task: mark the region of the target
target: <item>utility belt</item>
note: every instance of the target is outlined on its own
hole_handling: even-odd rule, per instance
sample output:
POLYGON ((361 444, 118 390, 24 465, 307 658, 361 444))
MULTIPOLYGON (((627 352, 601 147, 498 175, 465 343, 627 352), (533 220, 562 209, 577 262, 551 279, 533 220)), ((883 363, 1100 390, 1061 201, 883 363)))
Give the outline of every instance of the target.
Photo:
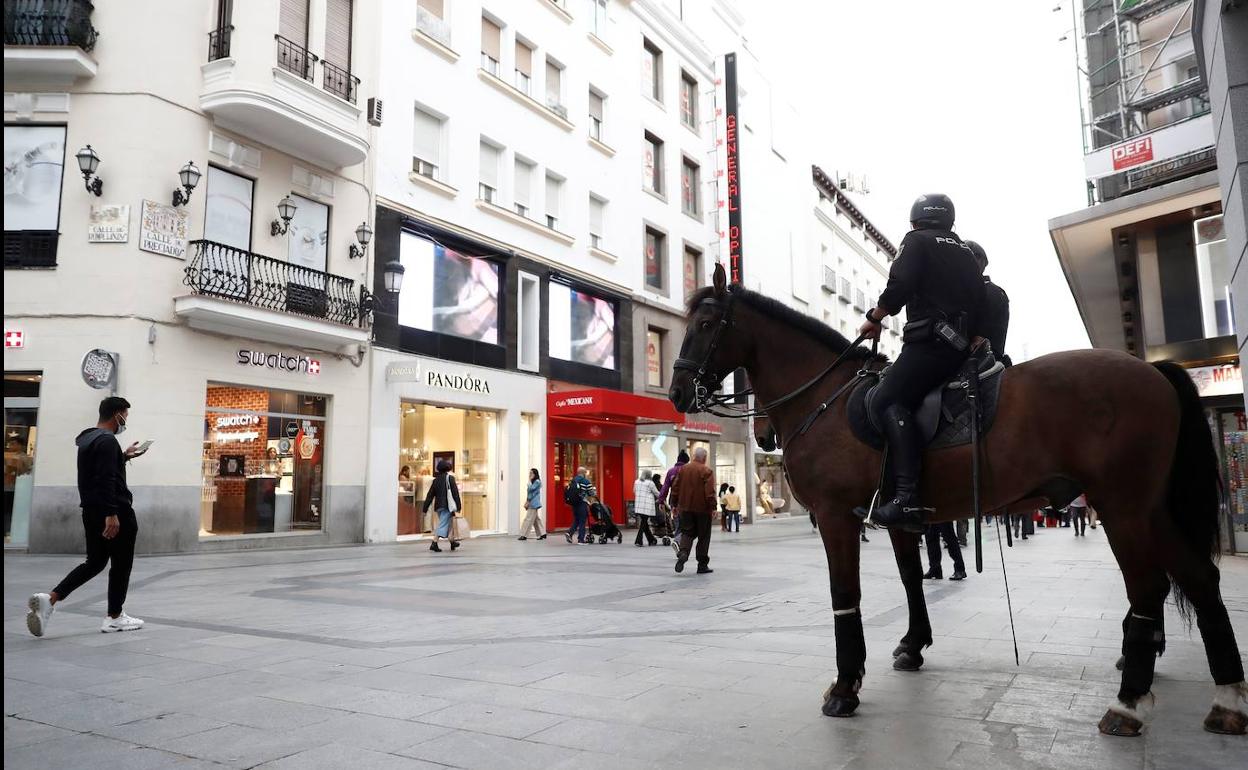
POLYGON ((902 343, 928 342, 936 339, 959 352, 965 352, 970 345, 966 332, 966 314, 959 314, 951 319, 931 317, 911 321, 903 326, 902 343))

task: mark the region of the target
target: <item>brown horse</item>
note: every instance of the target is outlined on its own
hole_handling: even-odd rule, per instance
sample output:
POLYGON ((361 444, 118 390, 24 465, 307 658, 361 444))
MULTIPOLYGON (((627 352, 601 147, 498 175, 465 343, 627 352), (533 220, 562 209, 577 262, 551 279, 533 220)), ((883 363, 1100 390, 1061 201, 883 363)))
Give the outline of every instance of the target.
MULTIPOLYGON (((1123 648, 1125 655, 1120 691, 1098 726, 1107 735, 1138 735, 1143 723, 1143 707, 1151 703, 1156 631, 1172 584, 1180 612, 1195 614, 1216 688, 1206 730, 1243 735, 1248 727, 1244 704, 1248 697, 1240 654, 1220 592, 1218 571, 1220 482, 1215 448, 1193 383, 1177 364, 1150 364, 1120 352, 1086 350, 1046 356, 1005 371, 995 421, 982 442, 982 510, 1028 512, 1047 502, 1061 507, 1083 490, 1106 524, 1106 535, 1124 576, 1130 607, 1123 648)), ((825 325, 756 292, 727 284, 722 266, 715 267, 714 283, 691 298, 686 333, 668 397, 684 413, 700 409, 725 375, 744 367, 756 397, 783 445, 785 465, 794 493, 815 512, 829 567, 836 642, 837 678, 824 695, 823 714, 849 717, 858 706, 866 653, 860 611, 859 520, 851 511, 869 503, 879 479, 881 454, 855 439, 848 422, 844 395, 862 370, 883 368, 886 360, 850 343, 825 325), (819 377, 838 357, 844 364, 819 377)), ((925 453, 921 497, 937 510, 933 521, 950 521, 971 516, 970 446, 960 446, 925 453)), ((910 626, 894 654, 901 668, 917 668, 922 662, 920 651, 932 641, 922 590, 916 534, 890 533, 909 600, 910 626)))

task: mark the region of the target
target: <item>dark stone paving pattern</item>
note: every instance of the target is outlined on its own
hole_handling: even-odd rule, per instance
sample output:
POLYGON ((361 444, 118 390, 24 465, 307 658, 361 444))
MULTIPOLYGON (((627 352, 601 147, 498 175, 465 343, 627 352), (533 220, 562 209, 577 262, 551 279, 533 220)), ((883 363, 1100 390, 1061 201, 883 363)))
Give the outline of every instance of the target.
MULTIPOLYGON (((4 760, 7 768, 281 767, 286 768, 983 768, 1186 768, 1248 766, 1248 739, 1208 735, 1199 728, 1213 693, 1201 646, 1169 611, 1170 647, 1158 666, 1157 709, 1143 739, 1104 739, 1094 726, 1117 689, 1116 659, 1127 600, 1101 529, 1075 541, 1068 529, 1048 531, 1007 552, 1023 666, 1015 668, 995 540, 989 537, 985 572, 962 583, 929 583, 926 588, 937 639, 920 674, 892 672, 888 654, 906 628, 906 609, 885 534, 864 547, 864 616, 869 652, 862 707, 852 720, 821 717, 819 696, 834 676, 835 652, 823 549, 803 521, 778 521, 730 537, 714 532, 713 576, 674 575, 670 549, 493 539, 473 540, 457 553, 432 554, 418 544, 143 558, 137 562, 128 611, 149 621, 144 631, 120 635, 98 634, 105 583, 99 579, 63 605, 44 640, 27 635, 24 620, 26 595, 55 583, 74 557, 4 556, 4 760)), ((1223 589, 1240 642, 1248 638, 1248 560, 1228 556, 1222 561, 1223 589)))

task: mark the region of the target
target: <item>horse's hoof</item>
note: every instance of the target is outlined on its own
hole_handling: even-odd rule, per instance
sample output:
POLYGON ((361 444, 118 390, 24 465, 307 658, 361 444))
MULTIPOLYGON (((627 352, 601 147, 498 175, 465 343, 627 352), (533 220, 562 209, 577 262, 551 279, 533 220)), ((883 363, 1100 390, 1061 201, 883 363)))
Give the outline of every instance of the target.
POLYGON ((893 665, 894 670, 903 671, 918 671, 924 663, 924 659, 920 653, 916 651, 904 650, 894 658, 893 665))
POLYGON ((1121 671, 1125 668, 1125 656, 1120 656, 1116 662, 1115 665, 1116 670, 1121 671))
POLYGON ((1101 734, 1123 737, 1136 737, 1140 736, 1143 724, 1140 720, 1110 709, 1100 721, 1098 727, 1101 734))
POLYGON ((904 643, 900 643, 892 652, 892 656, 894 659, 904 653, 909 651, 909 647, 904 643))
POLYGON ((833 695, 826 699, 822 707, 822 712, 825 716, 834 717, 848 717, 852 716, 860 701, 856 695, 844 696, 833 695))
POLYGON ((1203 724, 1205 730, 1212 733, 1230 735, 1243 735, 1248 734, 1248 716, 1243 712, 1226 708, 1215 704, 1203 724))

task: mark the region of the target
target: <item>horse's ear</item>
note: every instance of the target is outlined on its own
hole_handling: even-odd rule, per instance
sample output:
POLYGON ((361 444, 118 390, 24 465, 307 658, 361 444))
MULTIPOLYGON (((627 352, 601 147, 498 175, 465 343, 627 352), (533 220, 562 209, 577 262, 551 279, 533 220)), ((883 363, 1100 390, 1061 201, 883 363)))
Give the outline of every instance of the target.
POLYGON ((727 278, 725 269, 722 263, 716 262, 713 275, 713 286, 717 296, 721 296, 726 292, 727 278))

